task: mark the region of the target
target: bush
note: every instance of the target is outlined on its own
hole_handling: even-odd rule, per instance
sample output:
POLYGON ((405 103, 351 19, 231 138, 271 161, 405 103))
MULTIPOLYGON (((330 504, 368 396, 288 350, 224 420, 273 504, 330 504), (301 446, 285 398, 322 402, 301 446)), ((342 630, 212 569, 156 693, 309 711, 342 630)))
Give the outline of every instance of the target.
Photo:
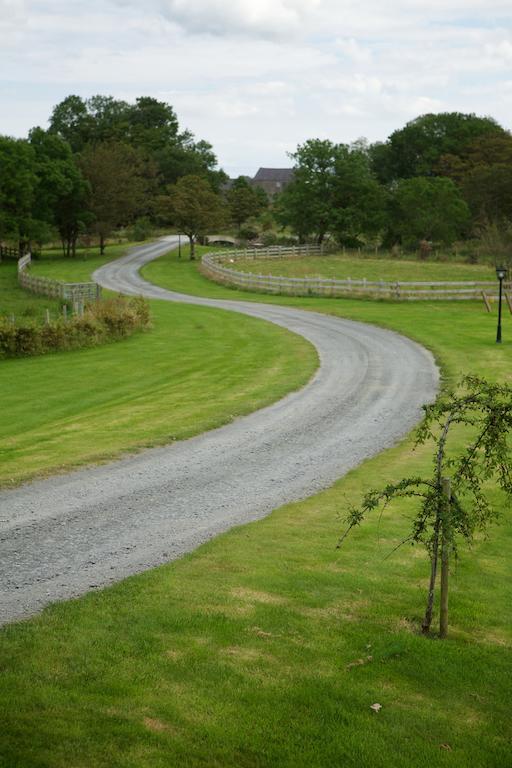
POLYGON ((83 316, 75 316, 67 320, 62 317, 44 324, 39 324, 25 319, 20 323, 13 323, 9 319, 0 317, 0 358, 28 356, 63 350, 95 346, 102 343, 126 337, 138 330, 150 328, 150 317, 148 301, 140 297, 128 299, 121 297, 111 299, 101 300, 88 305, 83 316))
POLYGON ((139 217, 135 222, 130 232, 130 237, 133 241, 138 242, 143 241, 149 238, 152 234, 153 229, 151 221, 148 217, 139 217))

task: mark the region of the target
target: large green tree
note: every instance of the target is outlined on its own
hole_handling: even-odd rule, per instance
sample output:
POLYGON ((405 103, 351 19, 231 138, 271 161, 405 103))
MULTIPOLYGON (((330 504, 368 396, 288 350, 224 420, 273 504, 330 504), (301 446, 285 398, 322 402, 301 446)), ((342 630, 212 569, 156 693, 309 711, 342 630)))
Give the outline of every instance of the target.
POLYGON ((159 211, 163 220, 172 224, 190 239, 190 259, 195 260, 195 243, 197 239, 225 225, 229 219, 229 212, 221 195, 215 191, 204 177, 190 175, 180 178, 176 184, 169 187, 167 194, 159 198, 159 211))
POLYGON ((37 180, 35 169, 35 158, 33 149, 27 141, 0 135, 0 239, 19 243, 22 248, 30 241, 36 228, 33 215, 33 210, 37 180))
POLYGON ((512 219, 512 135, 508 133, 479 137, 471 143, 461 155, 446 154, 441 157, 438 164, 438 172, 448 177, 458 184, 466 201, 471 209, 474 221, 478 228, 491 224, 506 227, 512 219))
POLYGON ((401 180, 394 189, 390 200, 388 240, 401 242, 407 247, 418 247, 421 241, 432 241, 446 246, 462 235, 470 220, 470 212, 457 187, 450 179, 417 177, 401 180))
POLYGON ((434 114, 425 114, 409 122, 401 129, 394 131, 386 142, 375 145, 371 150, 373 167, 381 182, 386 183, 403 178, 436 175, 437 164, 442 156, 449 154, 460 156, 473 141, 479 137, 489 137, 505 134, 504 129, 492 118, 456 112, 434 114))
POLYGON ((60 233, 66 255, 74 255, 78 235, 85 227, 89 216, 87 210, 87 200, 88 186, 73 156, 70 145, 59 136, 48 132, 40 128, 35 128, 30 131, 29 142, 34 152, 34 168, 37 180, 34 193, 33 216, 39 228, 39 243, 48 240, 52 229, 57 228, 60 233))
POLYGON ((351 145, 335 144, 327 140, 313 139, 300 146, 292 156, 295 162, 293 181, 285 188, 278 202, 278 217, 282 224, 289 226, 303 239, 313 235, 320 244, 328 232, 332 233, 340 243, 351 245, 375 234, 384 224, 385 194, 373 175, 365 145, 361 143, 351 145))
POLYGON ((147 205, 151 195, 151 187, 155 172, 143 154, 134 148, 124 143, 111 141, 87 147, 81 155, 80 164, 84 175, 90 186, 89 207, 94 217, 94 228, 100 239, 100 252, 104 252, 106 238, 114 228, 132 223, 137 216, 147 212, 147 205))
POLYGON ((108 142, 120 142, 129 145, 142 152, 158 166, 161 191, 170 183, 175 183, 182 175, 206 175, 214 187, 219 188, 226 176, 217 169, 217 159, 210 144, 202 140, 197 141, 189 130, 180 130, 178 119, 172 106, 152 97, 138 97, 133 105, 103 94, 84 99, 76 95, 70 95, 55 107, 51 116, 49 132, 56 134, 68 141, 75 153, 80 153, 91 145, 108 142))
POLYGON ((233 183, 226 195, 232 221, 237 227, 239 231, 244 223, 250 218, 258 216, 268 205, 268 199, 264 191, 258 188, 251 186, 246 177, 240 175, 233 183))

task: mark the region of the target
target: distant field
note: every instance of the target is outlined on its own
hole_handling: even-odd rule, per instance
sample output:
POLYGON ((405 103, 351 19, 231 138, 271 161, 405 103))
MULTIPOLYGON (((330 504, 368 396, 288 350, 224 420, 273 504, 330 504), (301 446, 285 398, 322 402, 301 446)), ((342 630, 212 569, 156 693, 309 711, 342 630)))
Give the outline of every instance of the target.
POLYGON ((231 266, 237 270, 265 275, 277 275, 293 277, 319 277, 335 279, 361 279, 391 281, 453 281, 492 280, 496 278, 493 268, 488 265, 470 265, 465 263, 406 260, 397 260, 381 258, 357 258, 335 254, 327 256, 305 257, 278 259, 250 259, 238 261, 231 266))

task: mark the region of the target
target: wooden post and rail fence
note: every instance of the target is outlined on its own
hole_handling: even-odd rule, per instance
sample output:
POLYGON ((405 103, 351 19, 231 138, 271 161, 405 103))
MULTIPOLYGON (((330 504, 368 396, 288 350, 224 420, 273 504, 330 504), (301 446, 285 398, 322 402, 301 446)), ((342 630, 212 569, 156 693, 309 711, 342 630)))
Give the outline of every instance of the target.
POLYGON ((83 313, 84 303, 98 300, 101 296, 101 287, 94 282, 74 283, 69 283, 31 274, 29 267, 31 263, 31 255, 27 254, 20 258, 18 253, 18 282, 21 287, 30 292, 52 298, 70 302, 77 312, 83 313))
MULTIPOLYGON (((497 297, 496 281, 376 281, 364 279, 335 279, 315 277, 301 278, 259 274, 237 270, 234 266, 239 260, 274 260, 298 258, 302 256, 320 255, 324 252, 322 246, 304 245, 304 246, 260 248, 256 249, 226 250, 205 254, 201 259, 200 270, 205 276, 216 282, 247 291, 271 294, 341 298, 365 298, 407 301, 428 300, 482 300, 483 296, 486 303, 497 297)), ((508 281, 504 285, 507 302, 512 313, 512 282, 508 281)))

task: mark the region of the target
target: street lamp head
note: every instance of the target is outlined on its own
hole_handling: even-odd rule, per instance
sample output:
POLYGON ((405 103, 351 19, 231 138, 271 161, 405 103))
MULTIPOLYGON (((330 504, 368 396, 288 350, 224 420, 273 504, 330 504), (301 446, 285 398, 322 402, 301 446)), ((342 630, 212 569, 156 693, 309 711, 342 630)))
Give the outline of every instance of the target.
POLYGON ((507 275, 507 268, 502 266, 497 266, 496 268, 496 272, 498 280, 500 280, 500 281, 505 279, 507 275))

